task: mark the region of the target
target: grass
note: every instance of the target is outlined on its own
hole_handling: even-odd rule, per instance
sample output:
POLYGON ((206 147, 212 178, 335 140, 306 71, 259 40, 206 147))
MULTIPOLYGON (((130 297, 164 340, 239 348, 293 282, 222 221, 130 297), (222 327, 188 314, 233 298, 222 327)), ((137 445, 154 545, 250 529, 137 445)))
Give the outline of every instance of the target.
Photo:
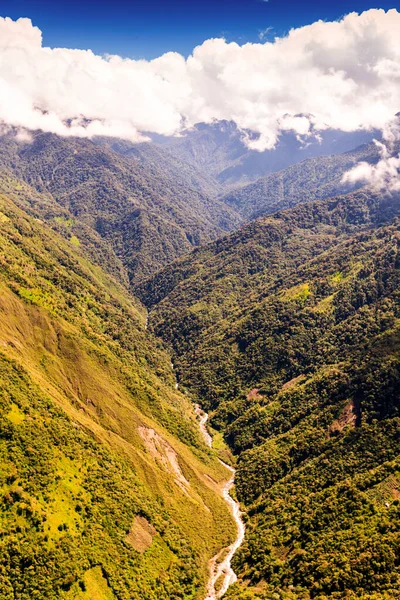
POLYGON ((15 426, 23 422, 25 418, 24 414, 17 405, 13 403, 9 412, 7 415, 7 419, 12 422, 15 426))
POLYGON ((78 238, 77 237, 73 235, 70 239, 70 242, 73 246, 78 247, 80 246, 80 242, 78 238))
POLYGON ((310 288, 308 283, 303 283, 283 291, 279 296, 281 300, 286 301, 296 301, 305 302, 311 294, 310 288))
POLYGON ((80 585, 75 584, 68 594, 66 600, 115 600, 115 597, 108 585, 107 581, 103 574, 100 566, 97 566, 86 571, 84 575, 83 580, 80 585))
POLYGON ((314 311, 324 314, 328 313, 333 311, 333 304, 334 294, 332 294, 328 296, 319 301, 313 308, 314 311))
POLYGON ((55 217, 54 221, 59 224, 63 225, 67 228, 71 228, 74 224, 75 223, 74 219, 70 218, 62 217, 55 217))
POLYGON ((337 285, 343 280, 344 276, 343 272, 341 271, 336 271, 330 278, 332 284, 337 285))

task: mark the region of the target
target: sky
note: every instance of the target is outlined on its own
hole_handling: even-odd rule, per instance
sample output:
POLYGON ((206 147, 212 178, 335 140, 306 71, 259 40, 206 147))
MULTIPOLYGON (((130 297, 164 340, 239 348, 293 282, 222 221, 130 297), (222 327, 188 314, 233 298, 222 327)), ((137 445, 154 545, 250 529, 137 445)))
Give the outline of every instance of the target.
POLYGON ((389 182, 395 177, 397 186, 400 161, 394 142, 400 140, 400 101, 400 9, 381 0, 378 9, 368 2, 337 0, 331 3, 249 0, 209 0, 181 2, 148 0, 125 3, 120 1, 56 0, 51 1, 0 0, 0 133, 11 132, 25 143, 35 130, 80 137, 111 136, 141 143, 149 133, 175 137, 197 123, 226 120, 235 122, 249 148, 259 151, 275 148, 284 132, 292 132, 304 146, 312 139, 318 141, 325 130, 356 131, 382 131, 382 139, 393 146, 381 146, 382 160, 375 168, 362 164, 350 177, 389 182))
POLYGON ((351 12, 360 12, 373 8, 400 8, 400 2, 380 0, 337 0, 329 2, 318 0, 155 0, 0 0, 0 15, 13 18, 28 17, 42 31, 44 46, 89 49, 98 54, 115 54, 136 59, 143 58, 155 58, 168 51, 176 51, 187 57, 194 48, 208 38, 223 37, 228 41, 235 41, 241 44, 284 35, 291 29, 310 24, 319 19, 331 21, 351 12))

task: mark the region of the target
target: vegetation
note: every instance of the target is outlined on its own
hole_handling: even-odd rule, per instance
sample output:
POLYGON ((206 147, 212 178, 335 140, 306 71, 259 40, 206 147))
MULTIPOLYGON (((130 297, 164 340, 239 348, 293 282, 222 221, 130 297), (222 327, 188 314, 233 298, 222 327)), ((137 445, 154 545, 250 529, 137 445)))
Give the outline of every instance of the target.
POLYGON ((221 198, 223 202, 231 206, 244 217, 249 220, 303 203, 315 200, 321 200, 349 192, 361 187, 361 183, 343 183, 342 178, 345 173, 361 161, 376 163, 379 157, 379 152, 377 147, 374 143, 370 143, 343 154, 311 157, 277 172, 272 173, 238 189, 234 189, 221 198))
MULTIPOLYGON (((373 133, 360 131, 348 133, 332 130, 327 130, 316 135, 312 132, 304 140, 292 131, 281 131, 277 144, 274 148, 262 151, 249 149, 247 141, 256 139, 254 132, 239 129, 233 121, 220 120, 209 123, 200 123, 186 131, 179 137, 162 138, 161 136, 154 136, 154 141, 162 146, 163 151, 166 147, 172 155, 198 169, 206 178, 211 177, 224 188, 232 188, 247 184, 271 173, 279 171, 311 157, 344 153, 363 144, 371 142, 373 133)), ((375 132, 378 138, 380 132, 375 132)), ((331 157, 331 163, 335 162, 331 157)))
POLYGON ((228 123, 201 128, 166 148, 111 140, 62 139, 50 134, 33 133, 32 142, 20 142, 11 134, 3 136, 0 151, 0 371, 0 591, 5 600, 135 600, 203 599, 209 558, 230 542, 234 525, 219 491, 228 473, 202 441, 189 396, 178 391, 166 345, 170 346, 181 388, 208 409, 217 453, 237 467, 236 494, 246 511, 246 539, 233 561, 239 580, 227 593, 227 600, 387 600, 400 597, 400 197, 363 189, 330 199, 341 187, 342 173, 360 159, 377 160, 373 144, 344 155, 309 159, 217 200, 222 181, 230 184, 245 173, 249 153, 237 154, 241 134, 228 123), (267 214, 226 237, 204 244, 259 214, 267 214), (192 153, 191 166, 180 159, 192 153), (193 253, 169 263, 194 247, 193 253), (209 177, 202 172, 213 161, 209 177))
POLYGON ((400 583, 400 501, 400 294, 400 198, 364 190, 346 196, 307 204, 253 222, 230 236, 197 250, 138 287, 138 293, 151 309, 150 327, 171 345, 180 380, 212 411, 211 425, 222 433, 237 459, 236 493, 246 509, 247 531, 245 542, 234 559, 240 582, 227 593, 227 598, 281 600, 346 598, 380 600, 399 597, 400 583))
POLYGON ((121 600, 200 599, 204 596, 207 560, 230 541, 234 525, 218 489, 228 473, 203 444, 189 399, 175 390, 175 380, 166 351, 145 328, 144 308, 129 296, 123 286, 88 259, 81 247, 76 247, 69 234, 76 224, 60 211, 52 215, 52 229, 17 206, 8 195, 15 196, 20 206, 26 204, 30 213, 56 210, 51 197, 42 196, 8 176, 1 179, 0 216, 0 375, 0 587, 2 600, 62 600, 121 600))
MULTIPOLYGON (((51 195, 56 204, 63 208, 65 221, 77 223, 82 234, 89 229, 91 239, 102 237, 104 242, 122 262, 131 281, 137 282, 201 243, 205 243, 234 228, 241 220, 232 208, 209 196, 217 192, 219 186, 167 152, 147 145, 134 145, 118 141, 90 140, 60 137, 33 131, 31 142, 19 142, 12 133, 1 137, 0 154, 0 165, 48 197, 51 195)), ((84 236, 71 232, 85 245, 84 236)))

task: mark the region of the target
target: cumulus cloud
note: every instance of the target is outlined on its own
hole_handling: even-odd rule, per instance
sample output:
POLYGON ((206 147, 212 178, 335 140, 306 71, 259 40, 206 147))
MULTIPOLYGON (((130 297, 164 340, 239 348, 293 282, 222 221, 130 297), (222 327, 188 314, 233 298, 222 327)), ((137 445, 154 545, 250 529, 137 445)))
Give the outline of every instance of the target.
POLYGON ((249 43, 241 46, 221 39, 211 39, 196 47, 188 58, 171 52, 151 61, 126 59, 116 56, 98 56, 90 51, 43 47, 41 32, 27 19, 0 18, 0 120, 14 127, 49 131, 62 135, 86 136, 107 135, 140 140, 143 132, 173 135, 196 123, 223 119, 235 121, 240 128, 254 131, 258 136, 247 136, 247 144, 260 151, 275 145, 281 131, 292 130, 304 139, 315 131, 331 128, 347 131, 362 129, 383 129, 400 107, 400 12, 373 9, 360 14, 353 13, 336 22, 317 22, 308 26, 291 30, 287 36, 262 43, 249 43))
POLYGON ((359 182, 364 184, 368 184, 375 189, 389 192, 400 191, 400 155, 399 151, 400 133, 400 117, 389 122, 383 129, 383 142, 373 140, 379 150, 380 160, 375 164, 371 164, 364 161, 360 162, 353 168, 344 174, 342 181, 353 183, 359 182))
MULTIPOLYGON (((393 191, 400 191, 400 155, 395 156, 384 156, 375 166, 365 162, 361 162, 349 172, 344 175, 343 182, 360 182, 365 184, 369 184, 374 188, 378 190, 393 191)), ((387 154, 386 149, 383 153, 383 155, 387 154)))

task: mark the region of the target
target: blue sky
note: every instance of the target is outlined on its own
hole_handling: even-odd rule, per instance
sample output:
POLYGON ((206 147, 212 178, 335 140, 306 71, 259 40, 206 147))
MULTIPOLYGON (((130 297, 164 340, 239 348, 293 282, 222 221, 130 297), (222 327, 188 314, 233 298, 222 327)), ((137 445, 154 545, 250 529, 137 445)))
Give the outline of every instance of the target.
POLYGON ((300 0, 188 0, 184 2, 177 0, 33 0, 0 0, 0 15, 13 18, 28 17, 42 30, 45 46, 90 49, 97 53, 111 53, 133 58, 153 58, 172 50, 188 55, 194 47, 210 37, 224 37, 229 41, 241 43, 257 41, 261 31, 271 28, 269 36, 282 35, 291 28, 311 23, 317 19, 334 20, 352 11, 360 12, 372 8, 400 8, 400 1, 339 0, 328 2, 300 0))

